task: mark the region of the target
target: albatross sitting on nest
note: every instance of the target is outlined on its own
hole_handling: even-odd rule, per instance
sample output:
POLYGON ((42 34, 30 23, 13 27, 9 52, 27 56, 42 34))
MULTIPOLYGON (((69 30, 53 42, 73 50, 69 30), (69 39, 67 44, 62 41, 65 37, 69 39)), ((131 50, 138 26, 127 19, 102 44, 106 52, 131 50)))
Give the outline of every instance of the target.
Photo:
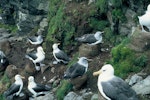
POLYGON ((64 75, 65 80, 66 79, 70 79, 75 78, 79 76, 81 76, 85 73, 87 72, 88 68, 88 60, 91 60, 86 58, 86 57, 80 57, 78 61, 79 62, 77 62, 69 67, 66 71, 64 75))
POLYGON ((15 74, 15 82, 10 86, 8 90, 4 92, 4 98, 5 96, 6 100, 9 100, 11 97, 11 99, 15 96, 20 96, 21 90, 22 92, 23 84, 22 77, 24 80, 24 76, 23 78, 22 76, 17 74, 16 76, 15 74))
POLYGON ((95 75, 99 75, 97 85, 98 85, 98 89, 99 91, 105 99, 110 100, 138 100, 136 96, 136 92, 132 89, 130 87, 124 80, 114 75, 114 68, 111 66, 113 65, 108 64, 104 65, 99 71, 93 73, 94 77, 95 75))
POLYGON ((42 66, 41 62, 45 59, 45 52, 44 52, 42 47, 40 46, 38 47, 37 48, 37 52, 32 52, 26 55, 25 57, 31 59, 29 60, 33 60, 32 61, 35 65, 36 70, 39 71, 40 69, 41 64, 42 66), (39 66, 36 65, 39 64, 39 66))
POLYGON ((76 38, 75 39, 75 40, 83 43, 87 43, 89 45, 95 45, 101 43, 102 43, 102 33, 105 33, 103 32, 98 31, 94 34, 86 34, 80 37, 76 38))
POLYGON ((34 45, 39 45, 43 42, 43 38, 42 35, 37 35, 39 36, 32 36, 27 38, 30 43, 34 45))
POLYGON ((28 90, 33 94, 33 98, 34 97, 45 94, 47 94, 45 93, 51 90, 51 86, 50 88, 49 86, 37 83, 35 83, 34 78, 33 76, 29 76, 28 79, 28 90))

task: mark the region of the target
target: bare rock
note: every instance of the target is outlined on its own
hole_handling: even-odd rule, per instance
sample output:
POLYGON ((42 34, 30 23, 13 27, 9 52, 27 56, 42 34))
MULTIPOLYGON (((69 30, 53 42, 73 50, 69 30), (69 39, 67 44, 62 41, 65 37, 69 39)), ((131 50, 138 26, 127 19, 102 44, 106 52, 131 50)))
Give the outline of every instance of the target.
POLYGON ((84 84, 87 82, 87 75, 85 73, 84 75, 73 79, 71 79, 71 83, 73 84, 75 90, 76 90, 80 89, 83 85, 84 84))
POLYGON ((96 45, 90 46, 86 44, 82 44, 79 48, 79 55, 82 56, 89 57, 93 57, 99 54, 100 51, 99 46, 100 45, 96 45))
POLYGON ((64 98, 64 100, 83 100, 82 96, 80 96, 74 92, 69 92, 64 98))
POLYGON ((131 37, 130 38, 130 44, 129 42, 128 47, 138 52, 144 52, 144 51, 149 49, 150 45, 150 33, 148 32, 142 32, 139 28, 135 28, 132 33, 131 37))
POLYGON ((138 94, 143 94, 141 95, 150 94, 150 76, 148 76, 148 77, 141 81, 132 86, 132 87, 136 92, 138 94))
POLYGON ((8 77, 11 78, 15 76, 17 73, 18 75, 18 70, 16 66, 14 65, 8 65, 5 72, 8 77))

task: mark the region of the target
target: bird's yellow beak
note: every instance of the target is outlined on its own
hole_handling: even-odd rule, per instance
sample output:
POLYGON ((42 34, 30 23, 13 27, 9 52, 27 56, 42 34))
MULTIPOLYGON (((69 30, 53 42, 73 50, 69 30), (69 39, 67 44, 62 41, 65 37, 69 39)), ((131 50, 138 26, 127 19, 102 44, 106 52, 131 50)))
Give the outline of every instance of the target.
POLYGON ((60 43, 57 43, 57 45, 60 45, 60 43))
POLYGON ((93 76, 97 76, 103 72, 100 70, 99 71, 93 72, 93 76))
POLYGON ((25 79, 25 77, 21 76, 22 79, 25 79))

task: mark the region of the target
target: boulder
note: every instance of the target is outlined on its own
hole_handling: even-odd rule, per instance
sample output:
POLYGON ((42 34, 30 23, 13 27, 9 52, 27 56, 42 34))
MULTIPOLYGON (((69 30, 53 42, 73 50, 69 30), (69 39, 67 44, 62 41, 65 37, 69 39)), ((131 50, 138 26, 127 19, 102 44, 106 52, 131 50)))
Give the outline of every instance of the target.
POLYGON ((149 50, 150 44, 150 33, 148 32, 143 32, 138 28, 134 28, 132 33, 130 37, 130 43, 128 45, 129 49, 130 47, 131 49, 136 51, 137 52, 146 52, 144 51, 149 50))
POLYGON ((83 96, 80 96, 74 92, 69 92, 64 98, 64 100, 85 100, 81 97, 83 96))
POLYGON ((150 94, 150 75, 148 76, 143 80, 140 81, 131 87, 136 91, 137 94, 143 94, 141 95, 150 94))

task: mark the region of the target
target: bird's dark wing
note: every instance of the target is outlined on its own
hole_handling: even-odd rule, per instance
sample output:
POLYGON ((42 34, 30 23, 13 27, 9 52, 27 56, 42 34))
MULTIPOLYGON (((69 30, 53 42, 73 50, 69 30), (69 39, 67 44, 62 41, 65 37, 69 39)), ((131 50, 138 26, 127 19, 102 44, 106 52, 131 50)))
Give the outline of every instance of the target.
POLYGON ((37 82, 37 86, 34 88, 33 89, 34 91, 39 92, 46 91, 50 91, 51 88, 45 85, 41 84, 38 84, 37 82))
POLYGON ((57 58, 58 59, 64 60, 65 61, 69 61, 70 60, 66 53, 62 52, 64 51, 60 51, 57 53, 55 53, 55 55, 57 58))
POLYGON ((97 41, 94 36, 94 34, 86 34, 81 37, 79 38, 76 38, 77 41, 85 43, 90 43, 88 44, 93 43, 97 41))
POLYGON ((28 57, 34 60, 37 59, 36 53, 34 52, 35 53, 31 53, 27 54, 28 57))
MULTIPOLYGON (((110 98, 112 99, 110 100, 131 100, 129 98, 135 97, 136 93, 132 90, 128 84, 124 82, 121 78, 117 77, 116 77, 111 80, 107 82, 103 82, 101 83, 103 88, 104 93, 110 98)), ((138 99, 133 99, 136 100, 138 99)))
POLYGON ((10 87, 4 94, 6 97, 19 91, 20 87, 20 85, 12 84, 10 87))
POLYGON ((77 63, 74 64, 68 68, 65 74, 65 78, 74 78, 80 76, 82 76, 83 75, 85 71, 85 67, 82 66, 77 63))
POLYGON ((28 37, 28 40, 34 42, 38 41, 37 40, 37 37, 35 37, 31 36, 33 37, 28 37))

